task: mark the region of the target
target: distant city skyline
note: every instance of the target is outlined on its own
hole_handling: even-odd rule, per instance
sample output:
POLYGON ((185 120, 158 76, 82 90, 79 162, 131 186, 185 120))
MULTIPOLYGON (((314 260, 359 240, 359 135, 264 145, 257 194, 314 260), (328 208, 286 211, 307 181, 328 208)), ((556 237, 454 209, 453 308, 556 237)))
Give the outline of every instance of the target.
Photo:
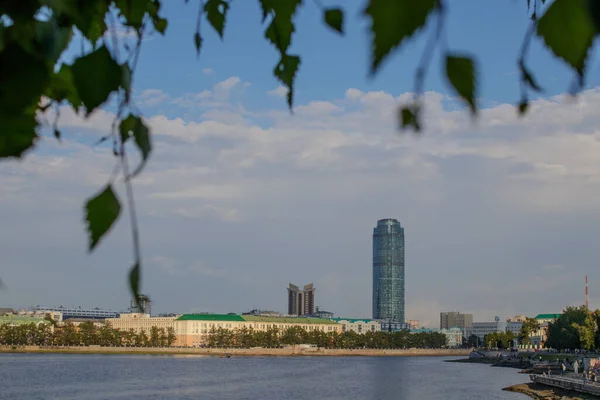
POLYGON ((372 315, 373 319, 390 320, 394 322, 405 322, 405 236, 404 229, 398 220, 393 218, 379 219, 376 226, 373 230, 372 245, 373 251, 372 276, 372 315))

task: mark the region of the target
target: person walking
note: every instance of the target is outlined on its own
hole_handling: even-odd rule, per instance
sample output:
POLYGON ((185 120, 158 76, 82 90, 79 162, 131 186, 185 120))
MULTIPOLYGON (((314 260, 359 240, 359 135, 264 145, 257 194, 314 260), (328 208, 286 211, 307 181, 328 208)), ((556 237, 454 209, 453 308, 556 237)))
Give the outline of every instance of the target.
POLYGON ((563 362, 561 365, 562 373, 561 375, 563 376, 565 375, 566 367, 565 363, 563 362))

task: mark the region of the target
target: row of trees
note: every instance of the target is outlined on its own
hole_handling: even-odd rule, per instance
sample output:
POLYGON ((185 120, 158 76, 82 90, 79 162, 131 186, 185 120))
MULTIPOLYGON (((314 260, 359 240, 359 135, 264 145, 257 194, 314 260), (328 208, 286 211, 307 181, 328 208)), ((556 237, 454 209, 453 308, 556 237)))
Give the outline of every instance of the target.
POLYGON ((152 327, 148 334, 141 332, 137 333, 133 330, 123 331, 112 328, 109 323, 101 327, 97 327, 91 322, 85 322, 77 326, 67 320, 62 327, 55 327, 53 332, 50 324, 26 324, 13 326, 6 324, 0 325, 0 345, 50 345, 73 346, 88 346, 92 345, 109 346, 150 347, 161 347, 170 346, 175 342, 176 336, 173 328, 165 328, 152 327))
POLYGON ((307 331, 299 327, 293 327, 283 330, 275 328, 270 328, 265 331, 256 331, 245 327, 237 330, 231 330, 219 328, 210 331, 207 344, 210 347, 277 347, 287 345, 312 344, 320 347, 349 349, 350 348, 439 348, 447 346, 447 339, 444 334, 435 332, 429 333, 410 333, 406 330, 398 332, 368 332, 361 334, 351 331, 341 333, 335 332, 307 331))

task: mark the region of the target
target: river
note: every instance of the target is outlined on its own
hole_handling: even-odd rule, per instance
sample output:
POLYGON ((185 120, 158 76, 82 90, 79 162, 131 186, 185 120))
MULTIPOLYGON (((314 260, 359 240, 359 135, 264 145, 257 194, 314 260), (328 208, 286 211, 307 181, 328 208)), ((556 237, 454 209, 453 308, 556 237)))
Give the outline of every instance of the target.
POLYGON ((240 357, 227 359, 197 356, 90 355, 23 354, 0 354, 0 399, 22 400, 41 399, 79 400, 140 399, 198 400, 279 399, 341 400, 478 399, 527 399, 524 395, 500 390, 504 387, 527 381, 527 375, 518 374, 516 369, 491 367, 487 365, 442 362, 449 357, 240 357))

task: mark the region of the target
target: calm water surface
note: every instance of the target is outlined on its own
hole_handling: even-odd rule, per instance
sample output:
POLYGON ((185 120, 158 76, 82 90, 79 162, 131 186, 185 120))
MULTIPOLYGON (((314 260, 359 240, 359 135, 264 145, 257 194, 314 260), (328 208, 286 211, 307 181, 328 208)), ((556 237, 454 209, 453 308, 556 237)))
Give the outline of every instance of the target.
POLYGON ((444 357, 301 357, 264 357, 226 359, 192 356, 55 355, 19 355, 0 354, 0 399, 171 399, 175 400, 186 399, 220 400, 235 399, 319 399, 370 400, 409 399, 429 400, 436 399, 527 399, 523 395, 501 391, 503 387, 527 381, 527 375, 518 374, 516 369, 490 367, 486 365, 451 363, 443 362, 444 357))

